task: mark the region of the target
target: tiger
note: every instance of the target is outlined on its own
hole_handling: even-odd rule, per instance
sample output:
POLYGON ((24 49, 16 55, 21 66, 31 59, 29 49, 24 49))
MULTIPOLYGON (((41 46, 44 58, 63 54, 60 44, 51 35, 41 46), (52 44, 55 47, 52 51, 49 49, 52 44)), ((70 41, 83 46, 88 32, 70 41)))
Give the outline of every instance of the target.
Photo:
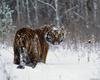
POLYGON ((64 40, 64 28, 62 27, 59 28, 54 25, 46 25, 44 26, 39 28, 33 29, 29 28, 25 28, 25 27, 18 30, 15 35, 14 40, 13 46, 14 50, 14 64, 17 64, 18 65, 17 68, 24 69, 25 67, 25 65, 29 65, 33 68, 35 68, 37 64, 37 63, 41 62, 45 64, 46 62, 46 60, 50 44, 51 45, 60 45, 64 40))

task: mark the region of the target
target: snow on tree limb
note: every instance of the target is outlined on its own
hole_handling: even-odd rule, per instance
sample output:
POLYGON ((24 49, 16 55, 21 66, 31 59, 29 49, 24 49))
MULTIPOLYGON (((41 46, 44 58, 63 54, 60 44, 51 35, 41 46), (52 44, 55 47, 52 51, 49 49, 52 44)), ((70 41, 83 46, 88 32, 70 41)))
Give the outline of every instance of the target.
POLYGON ((82 19, 85 20, 85 18, 76 12, 74 10, 74 14, 75 14, 82 19))
POLYGON ((56 11, 55 7, 48 3, 40 0, 38 0, 39 2, 45 4, 49 6, 56 12, 56 11))
POLYGON ((65 14, 66 14, 72 10, 78 8, 80 6, 77 5, 71 8, 66 11, 65 10, 65 14))

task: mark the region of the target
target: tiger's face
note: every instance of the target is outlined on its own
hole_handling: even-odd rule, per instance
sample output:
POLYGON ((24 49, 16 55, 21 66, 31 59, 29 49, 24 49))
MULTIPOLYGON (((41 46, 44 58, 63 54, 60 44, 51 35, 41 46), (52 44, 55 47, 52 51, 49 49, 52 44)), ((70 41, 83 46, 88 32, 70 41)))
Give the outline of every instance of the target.
POLYGON ((63 43, 64 37, 64 29, 62 28, 53 27, 46 33, 45 38, 47 42, 48 43, 54 45, 59 45, 62 41, 63 43))

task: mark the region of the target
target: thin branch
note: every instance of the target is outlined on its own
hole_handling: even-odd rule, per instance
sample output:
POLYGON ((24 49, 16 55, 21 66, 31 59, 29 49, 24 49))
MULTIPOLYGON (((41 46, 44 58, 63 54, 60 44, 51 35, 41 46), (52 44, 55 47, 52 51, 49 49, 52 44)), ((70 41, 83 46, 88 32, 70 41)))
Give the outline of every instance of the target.
POLYGON ((80 17, 81 19, 85 20, 85 18, 76 12, 74 11, 73 13, 80 17))
POLYGON ((49 6, 56 12, 56 11, 55 7, 48 3, 40 0, 36 0, 39 1, 41 3, 45 4, 49 6))
POLYGON ((66 14, 72 10, 80 6, 77 5, 71 8, 66 11, 65 10, 65 14, 66 14))
POLYGON ((35 7, 35 6, 32 0, 30 0, 30 1, 32 5, 34 9, 35 7))

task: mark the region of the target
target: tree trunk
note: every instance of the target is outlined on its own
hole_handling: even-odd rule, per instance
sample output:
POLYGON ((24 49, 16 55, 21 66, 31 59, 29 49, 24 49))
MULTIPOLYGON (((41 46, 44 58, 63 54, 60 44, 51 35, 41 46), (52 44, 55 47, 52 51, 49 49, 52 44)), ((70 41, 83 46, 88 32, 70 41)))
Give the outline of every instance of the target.
POLYGON ((30 15, 29 6, 29 2, 30 1, 26 0, 27 10, 27 17, 28 25, 31 25, 30 15))
POLYGON ((97 22, 97 0, 93 0, 93 4, 94 8, 93 13, 95 14, 93 14, 95 26, 97 22))
POLYGON ((55 4, 56 14, 56 26, 59 27, 60 27, 59 14, 58 1, 59 0, 55 0, 55 4))
POLYGON ((20 15, 19 4, 19 0, 17 0, 17 25, 19 28, 21 23, 20 22, 20 15))
POLYGON ((39 21, 38 18, 38 5, 37 0, 35 0, 35 26, 38 26, 39 21))
POLYGON ((84 2, 85 6, 85 17, 86 27, 89 28, 89 24, 88 17, 89 17, 87 5, 87 0, 85 0, 85 4, 84 2))

